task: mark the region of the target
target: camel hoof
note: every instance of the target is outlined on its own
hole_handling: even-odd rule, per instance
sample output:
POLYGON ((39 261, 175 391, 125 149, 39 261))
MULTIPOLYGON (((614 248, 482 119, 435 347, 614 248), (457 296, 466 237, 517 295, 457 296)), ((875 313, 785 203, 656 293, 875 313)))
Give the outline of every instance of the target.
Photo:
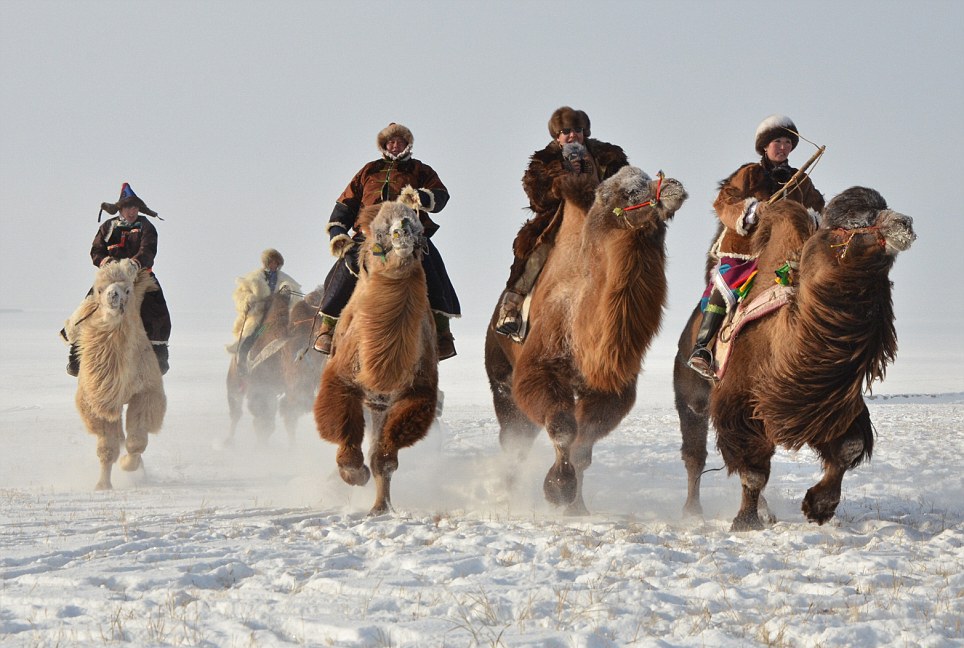
POLYGON ((363 486, 367 484, 370 478, 371 474, 367 466, 362 465, 357 467, 340 467, 339 472, 341 477, 347 484, 355 486, 363 486))
POLYGON ((576 497, 577 481, 575 471, 571 463, 566 462, 553 465, 547 473, 544 483, 544 493, 548 502, 556 506, 572 504, 576 497))
POLYGON ((142 465, 142 459, 140 454, 129 454, 121 457, 118 463, 122 470, 129 472, 138 470, 142 465))
POLYGON ((819 525, 824 524, 832 518, 839 503, 839 496, 835 496, 829 493, 815 491, 812 487, 807 493, 802 504, 802 510, 807 519, 811 522, 815 522, 819 525))
POLYGON ((393 512, 393 508, 391 507, 390 503, 386 502, 384 503, 376 503, 372 508, 368 514, 369 517, 373 517, 388 514, 393 512))
POLYGON ((703 517, 703 510, 700 501, 688 501, 684 504, 683 511, 684 517, 703 517))
POLYGON ((95 489, 97 491, 103 491, 112 490, 112 485, 110 481, 101 481, 96 484, 95 489))
POLYGON ((751 516, 739 516, 733 520, 730 530, 732 532, 741 532, 762 530, 764 527, 762 520, 756 515, 751 516))
POLYGON ((590 512, 583 502, 575 502, 566 507, 564 515, 568 517, 582 517, 589 516, 590 512))

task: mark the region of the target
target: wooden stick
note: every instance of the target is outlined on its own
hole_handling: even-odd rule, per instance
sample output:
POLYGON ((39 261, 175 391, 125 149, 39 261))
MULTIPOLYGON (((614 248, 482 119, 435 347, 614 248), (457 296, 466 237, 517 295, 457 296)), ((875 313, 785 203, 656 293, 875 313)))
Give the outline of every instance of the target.
POLYGON ((824 153, 826 146, 820 146, 816 152, 811 157, 791 178, 785 185, 768 200, 767 204, 772 204, 786 195, 790 189, 794 188, 809 167, 824 153))

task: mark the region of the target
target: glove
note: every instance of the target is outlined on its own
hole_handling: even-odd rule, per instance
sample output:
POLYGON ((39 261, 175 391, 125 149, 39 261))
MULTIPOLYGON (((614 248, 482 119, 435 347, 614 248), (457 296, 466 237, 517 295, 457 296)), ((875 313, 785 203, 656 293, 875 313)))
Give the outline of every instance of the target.
POLYGON ((753 198, 746 199, 743 214, 737 223, 737 233, 743 236, 747 236, 757 221, 757 209, 759 205, 759 201, 753 198))
POLYGON ((420 209, 427 212, 432 212, 435 208, 435 198, 433 193, 429 190, 419 188, 417 192, 419 200, 420 209))
POLYGON ((343 233, 332 237, 329 242, 331 254, 339 258, 343 258, 356 244, 347 234, 343 233))

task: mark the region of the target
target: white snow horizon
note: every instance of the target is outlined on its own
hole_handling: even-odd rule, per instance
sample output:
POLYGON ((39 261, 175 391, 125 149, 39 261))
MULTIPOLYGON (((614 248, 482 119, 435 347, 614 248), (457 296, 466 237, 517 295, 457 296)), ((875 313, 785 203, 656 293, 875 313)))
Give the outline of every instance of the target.
MULTIPOLYGON (((952 646, 964 641, 964 488, 961 477, 964 394, 959 377, 925 352, 902 354, 868 403, 878 436, 873 459, 846 475, 838 515, 822 527, 807 522, 799 509, 803 493, 820 477, 819 463, 810 451, 777 453, 767 495, 779 522, 757 534, 729 532, 739 501, 739 480, 720 471, 703 475, 703 519, 683 517, 686 483, 670 380, 674 331, 665 330, 645 361, 636 408, 597 448, 585 485, 590 517, 568 519, 544 501, 540 487, 553 453, 543 432, 510 493, 505 491, 498 432, 482 364, 482 336, 463 321, 455 325, 459 356, 440 365, 445 411, 426 439, 401 453, 390 515, 368 517, 374 490, 348 487, 336 475, 333 446, 319 439, 310 416, 303 417, 292 449, 281 426, 263 447, 256 442, 247 413, 232 447, 221 446, 229 425, 224 385, 231 314, 175 313, 165 427, 150 439, 143 473, 114 472, 114 491, 94 492, 98 471, 94 438, 86 433, 73 404, 75 381, 63 372, 67 348, 55 340, 63 316, 53 311, 0 311, 0 547, 0 641, 3 645, 330 646, 952 646)), ((712 441, 708 469, 723 466, 712 441)))

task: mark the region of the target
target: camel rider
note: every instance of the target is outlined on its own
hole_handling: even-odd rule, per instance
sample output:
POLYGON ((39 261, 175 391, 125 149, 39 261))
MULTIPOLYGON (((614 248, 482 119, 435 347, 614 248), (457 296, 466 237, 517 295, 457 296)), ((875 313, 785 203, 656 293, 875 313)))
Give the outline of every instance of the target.
POLYGON ((263 251, 261 255, 261 268, 237 278, 233 299, 238 314, 233 327, 234 341, 226 347, 229 353, 238 353, 240 358, 245 357, 247 349, 254 340, 264 315, 268 299, 278 291, 286 289, 291 293, 301 293, 301 287, 293 278, 280 270, 284 263, 284 258, 278 250, 270 248, 263 251))
MULTIPOLYGON (((366 164, 353 178, 337 200, 327 226, 332 254, 338 258, 325 280, 321 306, 322 324, 313 348, 322 353, 331 354, 334 328, 356 285, 358 270, 358 248, 365 236, 356 228, 356 220, 361 208, 397 199, 404 187, 409 186, 417 189, 420 205, 418 212, 427 237, 431 237, 439 228, 429 215, 442 211, 449 199, 449 193, 433 169, 411 155, 414 139, 411 131, 401 124, 391 123, 377 134, 376 143, 382 157, 366 164)), ((456 355, 453 336, 450 330, 450 318, 461 316, 459 301, 439 252, 431 240, 426 238, 427 252, 421 257, 426 276, 428 297, 437 328, 438 358, 443 360, 456 355)))
MULTIPOLYGON (((745 164, 720 183, 719 192, 713 207, 722 224, 720 235, 710 253, 718 260, 701 300, 702 319, 694 348, 688 362, 690 367, 709 380, 715 380, 714 361, 710 347, 728 311, 735 307, 748 290, 756 269, 756 259, 750 248, 750 233, 756 221, 756 207, 781 190, 798 170, 789 165, 788 156, 799 142, 799 134, 793 121, 786 116, 775 114, 764 119, 755 130, 755 150, 761 157, 759 162, 745 164)), ((824 197, 816 190, 809 177, 805 176, 784 195, 819 213, 824 207, 824 197)))
MULTIPOLYGON (((104 212, 117 216, 106 221, 100 225, 91 245, 90 256, 94 266, 98 267, 122 259, 130 259, 141 268, 147 268, 154 279, 153 266, 157 251, 158 237, 156 228, 145 216, 160 218, 156 212, 148 208, 144 201, 137 195, 126 181, 122 186, 119 198, 116 203, 102 203, 98 221, 104 212)), ((168 373, 169 365, 169 355, 168 344, 171 332, 171 318, 163 292, 158 281, 157 290, 145 293, 140 313, 148 338, 157 357, 162 374, 168 373)), ((80 360, 76 344, 71 344, 67 373, 73 376, 78 376, 80 360)))
POLYGON ((517 336, 522 332, 522 304, 532 288, 547 259, 561 220, 557 215, 562 205, 563 199, 556 180, 574 172, 594 174, 599 182, 612 176, 621 168, 629 164, 623 149, 618 146, 590 138, 590 119, 584 111, 563 106, 553 112, 547 124, 551 140, 544 148, 533 153, 522 179, 523 188, 529 200, 529 208, 534 215, 522 226, 513 243, 514 259, 500 306, 500 311, 496 324, 496 331, 502 335, 517 336))

